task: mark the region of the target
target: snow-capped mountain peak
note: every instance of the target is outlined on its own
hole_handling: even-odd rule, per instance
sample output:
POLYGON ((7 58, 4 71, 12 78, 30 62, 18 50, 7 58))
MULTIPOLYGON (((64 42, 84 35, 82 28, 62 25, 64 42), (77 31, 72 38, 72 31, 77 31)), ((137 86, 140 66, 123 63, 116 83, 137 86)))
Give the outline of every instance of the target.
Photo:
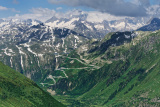
POLYGON ((116 18, 107 14, 103 14, 99 12, 85 12, 77 10, 74 10, 74 12, 72 11, 73 13, 70 12, 66 13, 64 17, 58 17, 54 16, 50 19, 45 22, 45 24, 54 28, 58 27, 59 28, 67 28, 75 31, 79 33, 83 33, 84 35, 89 37, 92 38, 100 38, 105 36, 108 32, 125 31, 129 31, 136 30, 136 29, 141 27, 145 25, 147 20, 148 20, 147 17, 144 21, 144 18, 133 18, 129 17, 125 18, 119 17, 121 18, 116 18), (111 19, 112 18, 114 19, 111 19))

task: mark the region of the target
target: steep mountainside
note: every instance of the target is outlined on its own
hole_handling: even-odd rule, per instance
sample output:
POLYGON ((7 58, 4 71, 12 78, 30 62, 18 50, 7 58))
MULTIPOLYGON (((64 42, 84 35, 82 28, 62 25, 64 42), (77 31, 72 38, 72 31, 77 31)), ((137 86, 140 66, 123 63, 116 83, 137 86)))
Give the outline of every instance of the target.
MULTIPOLYGON (((63 28, 64 29, 54 28, 54 29, 50 27, 43 24, 37 24, 39 25, 28 26, 24 25, 20 26, 16 25, 0 32, 0 60, 5 64, 20 72, 36 82, 44 84, 42 83, 47 80, 48 82, 47 78, 51 81, 50 84, 54 84, 56 82, 51 78, 55 78, 49 76, 53 71, 59 67, 59 63, 57 59, 57 56, 65 54, 67 54, 72 50, 77 48, 83 43, 89 39, 85 37, 84 36, 73 31, 69 29, 63 28)), ((64 73, 62 72, 62 74, 66 74, 64 73)))
POLYGON ((155 31, 160 29, 160 19, 158 18, 155 18, 151 19, 151 20, 148 25, 142 27, 137 30, 139 31, 155 31))
POLYGON ((146 32, 136 31, 134 32, 124 32, 110 33, 101 41, 92 40, 67 56, 63 56, 63 60, 60 66, 59 71, 65 71, 68 77, 68 78, 59 79, 56 84, 50 87, 57 95, 66 96, 62 98, 59 96, 55 97, 63 102, 68 105, 84 107, 91 106, 134 106, 159 106, 159 95, 160 97, 159 88, 160 77, 159 73, 160 65, 159 66, 160 61, 159 56, 160 58, 160 31, 152 32, 146 32), (73 62, 75 62, 80 66, 75 66, 73 62))
POLYGON ((9 67, 5 65, 0 62, 0 106, 3 107, 39 107, 65 107, 61 103, 57 101, 47 93, 45 92, 41 89, 32 81, 27 78, 23 75, 13 70, 9 67))

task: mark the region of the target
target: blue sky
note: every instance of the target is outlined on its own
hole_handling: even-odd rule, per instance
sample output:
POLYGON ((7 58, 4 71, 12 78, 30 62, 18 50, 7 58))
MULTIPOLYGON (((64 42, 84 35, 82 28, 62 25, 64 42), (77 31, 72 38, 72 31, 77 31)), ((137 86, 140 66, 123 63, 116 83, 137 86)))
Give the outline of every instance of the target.
POLYGON ((135 17, 144 16, 146 15, 146 11, 144 7, 145 7, 158 4, 160 3, 158 3, 160 0, 57 0, 59 1, 55 0, 1 0, 0 5, 0 18, 6 18, 10 16, 15 16, 16 14, 20 15, 33 13, 33 10, 31 9, 42 8, 40 9, 46 8, 52 10, 54 10, 60 12, 64 12, 75 9, 80 9, 86 11, 91 11, 95 10, 108 13, 113 15, 122 16, 130 16, 135 17), (140 2, 145 5, 141 5, 137 4, 140 2), (128 3, 125 2, 127 1, 128 3))
MULTIPOLYGON (((52 10, 52 9, 56 11, 65 12, 69 10, 76 9, 74 8, 76 7, 74 7, 61 4, 52 4, 47 1, 49 0, 1 0, 0 5, 1 6, 5 7, 8 9, 6 10, 0 10, 0 18, 6 18, 4 17, 14 16, 16 14, 21 14, 19 15, 30 13, 30 10, 34 8, 47 8, 52 10)), ((84 7, 82 6, 78 6, 78 7, 75 8, 77 9, 79 9, 87 11, 89 10, 93 10, 94 9, 84 7)))
POLYGON ((1 6, 9 8, 9 9, 5 11, 4 9, 4 11, 2 10, 0 11, 0 15, 1 19, 3 17, 11 16, 17 14, 24 14, 29 13, 29 10, 33 8, 39 8, 39 7, 43 8, 56 9, 58 7, 60 7, 60 5, 54 5, 47 2, 47 0, 16 0, 18 2, 16 3, 13 2, 14 0, 1 0, 0 6, 1 4, 1 6), (17 12, 12 11, 12 8, 14 8, 17 12))

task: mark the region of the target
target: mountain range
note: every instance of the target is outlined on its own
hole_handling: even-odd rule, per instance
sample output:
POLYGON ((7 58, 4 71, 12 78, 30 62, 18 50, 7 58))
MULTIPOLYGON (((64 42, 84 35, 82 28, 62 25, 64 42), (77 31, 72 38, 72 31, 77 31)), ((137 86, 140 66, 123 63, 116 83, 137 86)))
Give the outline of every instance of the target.
POLYGON ((41 79, 49 75, 47 73, 51 72, 59 66, 59 62, 57 60, 57 56, 65 54, 67 54, 72 50, 76 49, 78 47, 83 43, 88 40, 88 38, 69 29, 63 28, 64 29, 56 28, 52 28, 48 26, 46 26, 42 23, 39 23, 41 24, 31 26, 25 25, 24 24, 20 25, 10 26, 10 28, 1 32, 0 35, 0 50, 1 48, 0 55, 0 59, 6 64, 25 75, 29 78, 37 82, 38 81, 45 81, 41 79))
POLYGON ((39 87, 48 92, 57 100, 68 106, 86 107, 91 106, 159 106, 159 65, 159 37, 160 33, 159 28, 159 19, 155 18, 148 22, 148 26, 145 19, 131 19, 127 18, 123 20, 95 22, 88 22, 86 18, 86 14, 81 13, 81 17, 75 15, 70 18, 71 19, 65 18, 58 19, 54 17, 44 23, 36 20, 0 20, 0 60, 5 64, 11 67, 36 82, 39 87))
MULTIPOLYGON (((147 18, 135 18, 129 17, 116 19, 112 18, 114 19, 108 18, 110 17, 105 18, 97 13, 97 15, 95 12, 95 15, 91 13, 86 13, 82 11, 78 10, 76 10, 71 13, 73 14, 68 13, 66 16, 62 17, 53 16, 50 20, 49 18, 46 22, 44 22, 43 21, 44 25, 49 26, 53 28, 66 28, 74 31, 87 37, 92 38, 96 38, 100 39, 104 37, 107 33, 111 32, 124 31, 130 31, 135 30, 145 25, 147 25, 146 24, 150 18, 146 17, 147 18), (69 17, 66 17, 67 16, 69 17)), ((1 19, 0 24, 0 28, 2 31, 10 28, 11 25, 25 25, 23 24, 30 26, 36 25, 40 23, 42 23, 41 21, 29 19, 28 20, 16 19, 1 19)))
POLYGON ((75 10, 74 13, 77 13, 74 15, 70 15, 69 13, 69 17, 58 17, 54 16, 50 19, 45 22, 46 25, 53 27, 67 28, 75 31, 79 33, 83 33, 86 36, 92 38, 103 38, 106 34, 110 32, 123 31, 130 31, 135 30, 143 26, 147 23, 146 21, 150 19, 146 18, 131 18, 115 19, 104 19, 103 16, 99 16, 95 14, 95 16, 88 13, 82 12, 84 11, 75 10))

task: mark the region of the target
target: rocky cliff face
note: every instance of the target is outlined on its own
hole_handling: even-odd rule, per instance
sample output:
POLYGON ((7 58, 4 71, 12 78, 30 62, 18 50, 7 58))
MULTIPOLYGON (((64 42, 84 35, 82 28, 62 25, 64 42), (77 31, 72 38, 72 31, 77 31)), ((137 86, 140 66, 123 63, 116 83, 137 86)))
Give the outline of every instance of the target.
POLYGON ((138 31, 155 31, 160 29, 160 19, 158 18, 154 18, 152 19, 148 22, 149 24, 138 29, 138 31))
POLYGON ((57 68, 59 67, 59 63, 57 59, 57 56, 67 54, 72 50, 77 48, 81 44, 88 40, 87 38, 80 34, 76 33, 76 32, 69 29, 63 28, 65 29, 56 28, 52 28, 43 24, 41 24, 30 26, 23 24, 21 26, 18 24, 1 31, 0 36, 0 60, 4 62, 6 64, 25 75, 29 78, 37 82, 38 81, 42 81, 41 79, 46 77, 57 68))

